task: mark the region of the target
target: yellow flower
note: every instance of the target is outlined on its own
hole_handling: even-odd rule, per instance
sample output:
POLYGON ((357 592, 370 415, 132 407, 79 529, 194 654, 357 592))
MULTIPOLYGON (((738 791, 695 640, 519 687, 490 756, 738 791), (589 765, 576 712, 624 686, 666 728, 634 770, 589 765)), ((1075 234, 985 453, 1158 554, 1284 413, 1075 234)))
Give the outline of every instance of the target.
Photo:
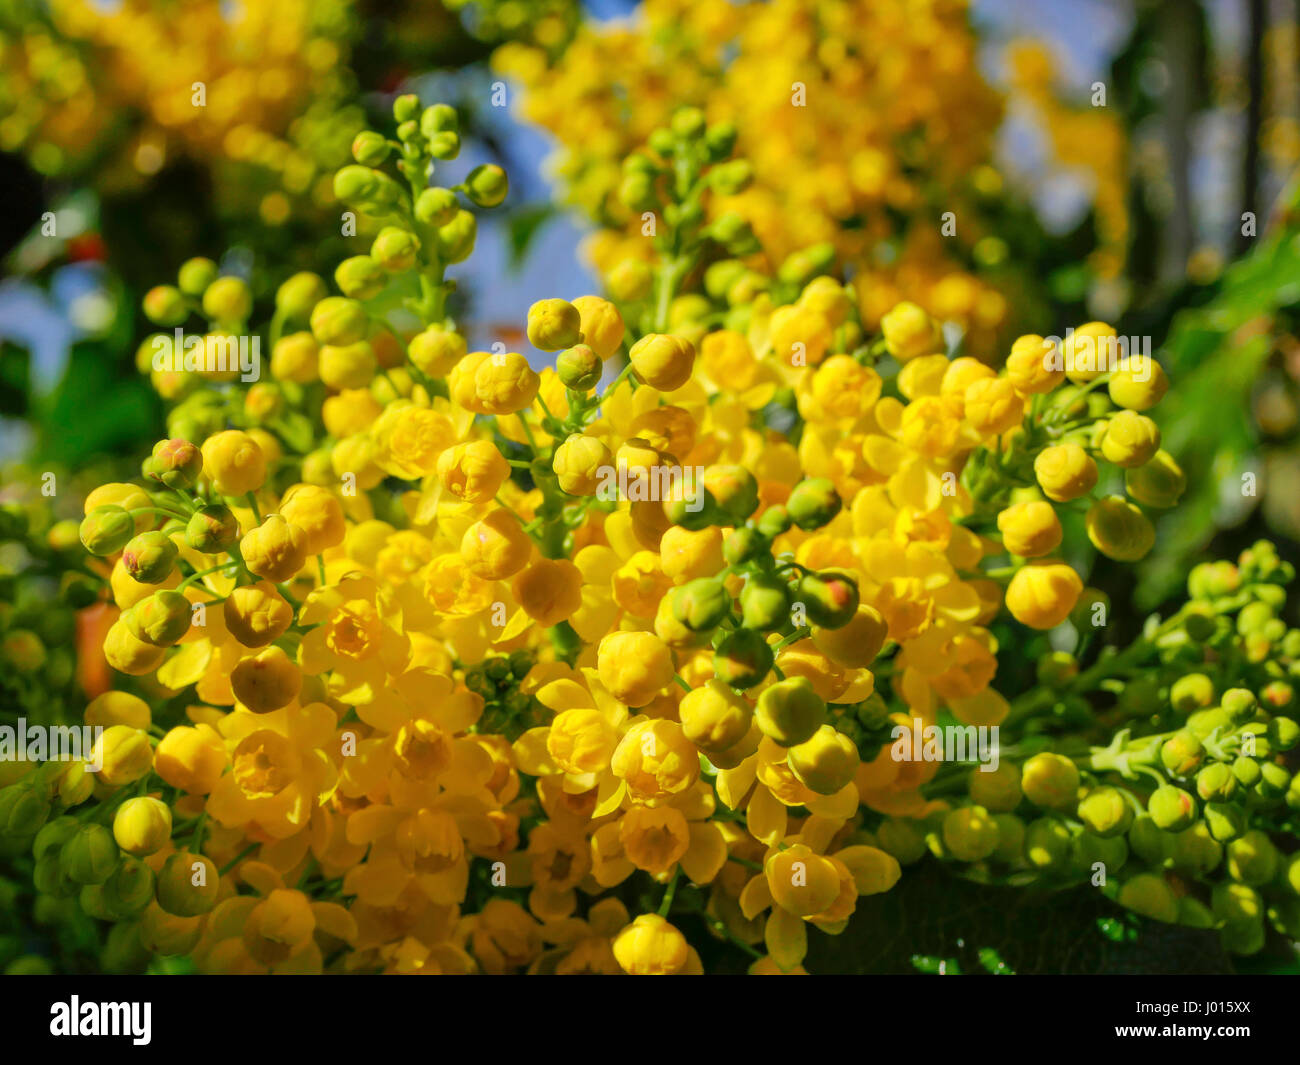
POLYGON ((370 343, 363 339, 346 345, 325 344, 320 348, 318 358, 318 371, 320 379, 327 387, 335 390, 364 388, 368 386, 375 374, 378 364, 374 351, 370 343))
POLYGON ((849 355, 836 354, 831 356, 821 363, 812 378, 811 393, 816 405, 816 412, 834 418, 857 418, 871 409, 881 394, 882 380, 875 370, 860 364, 849 355))
POLYGON ((518 353, 493 353, 475 352, 468 355, 457 364, 447 381, 453 399, 467 409, 481 414, 506 415, 523 410, 532 404, 540 386, 540 377, 530 367, 526 359, 518 353))
POLYGON ((283 635, 293 620, 293 610, 270 582, 261 581, 255 584, 238 587, 231 592, 223 606, 223 616, 228 631, 240 643, 247 647, 263 647, 283 635))
POLYGON ((753 709, 747 700, 717 680, 709 680, 704 686, 694 689, 683 698, 678 708, 683 731, 689 740, 704 751, 714 753, 724 752, 739 743, 750 731, 753 720, 753 709))
POLYGON ((683 813, 670 806, 653 808, 638 806, 628 811, 621 820, 619 827, 620 840, 627 858, 638 868, 655 875, 668 872, 688 850, 690 843, 689 825, 683 813))
POLYGON ((491 441, 476 440, 451 446, 439 456, 437 467, 438 476, 444 488, 453 495, 467 503, 482 503, 494 498, 510 475, 509 464, 491 441))
POLYGON ((589 295, 577 298, 572 304, 578 311, 583 342, 593 349, 602 361, 607 360, 617 353, 622 345, 625 332, 624 323, 616 305, 598 296, 589 295))
POLYGON ((118 809, 113 819, 113 835, 119 846, 128 853, 137 857, 143 857, 154 853, 170 840, 173 821, 171 807, 158 799, 146 795, 126 800, 118 809))
POLYGON ((301 687, 301 672, 297 664, 290 660, 282 649, 272 646, 251 657, 242 659, 231 674, 231 686, 238 701, 254 713, 264 713, 285 706, 297 696, 301 687))
POLYGON ((666 334, 647 334, 632 346, 629 356, 634 372, 640 380, 663 392, 675 391, 690 380, 695 358, 695 349, 692 343, 683 337, 666 334))
POLYGON ((661 567, 664 574, 676 583, 713 575, 724 567, 723 550, 723 534, 715 525, 693 532, 680 526, 671 526, 661 537, 659 550, 661 567))
POLYGON ((1149 356, 1130 356, 1121 360, 1107 385, 1111 399, 1117 406, 1135 411, 1145 411, 1156 405, 1168 390, 1168 379, 1162 367, 1149 356))
POLYGON ((988 378, 973 381, 964 392, 966 419, 981 436, 1000 435, 1021 424, 1024 413, 1024 404, 1011 381, 1005 378, 988 378))
POLYGON ((1085 384, 1111 369, 1118 360, 1119 347, 1115 330, 1104 322, 1090 322, 1074 330, 1062 343, 1062 353, 1065 373, 1072 382, 1085 384))
POLYGON ((524 568, 533 552, 533 544, 522 528, 517 516, 503 508, 496 508, 481 520, 467 528, 460 543, 460 554, 467 570, 475 576, 487 580, 502 580, 511 577, 524 568))
POLYGON ((311 383, 319 378, 319 346, 310 332, 302 331, 281 337, 273 347, 270 368, 272 376, 277 380, 305 384, 311 383))
POLYGON ((147 774, 153 766, 153 751, 146 732, 126 725, 114 725, 105 730, 97 741, 89 761, 101 765, 97 775, 101 781, 114 787, 132 783, 147 774))
POLYGON ((805 917, 822 913, 835 901, 841 890, 839 873, 830 859, 816 853, 804 844, 798 843, 785 849, 771 853, 764 865, 764 872, 773 901, 784 910, 797 916, 805 917))
POLYGON ((201 447, 204 472, 209 476, 218 492, 228 496, 241 496, 260 488, 266 479, 266 463, 262 449, 250 435, 239 430, 226 430, 208 438, 201 447))
POLYGON ((618 742, 618 733, 599 710, 588 708, 576 708, 562 711, 555 717, 547 734, 547 749, 551 757, 563 772, 579 775, 600 773, 605 770, 618 742))
POLYGON ((549 627, 569 618, 581 605, 582 576, 576 565, 566 559, 557 560, 540 559, 514 577, 512 590, 516 599, 527 614, 543 627, 549 627))
POLYGON ((611 758, 610 768, 616 777, 625 782, 631 799, 646 805, 658 805, 663 801, 692 787, 699 778, 700 768, 697 749, 687 738, 678 722, 664 719, 640 720, 627 730, 611 758))
POLYGON ((790 748, 787 757, 788 765, 800 782, 813 791, 822 795, 834 795, 853 781, 860 761, 856 746, 850 738, 830 725, 822 725, 811 738, 790 748))
POLYGON ((1100 447, 1103 457, 1108 461, 1123 468, 1139 466, 1151 460, 1159 448, 1161 436, 1158 426, 1151 419, 1132 410, 1123 410, 1114 415, 1106 424, 1100 447))
POLYGON ((431 378, 440 379, 446 376, 467 353, 465 338, 452 331, 436 326, 430 326, 410 340, 408 350, 412 363, 422 372, 431 378))
MULTIPOLYGON (((545 299, 535 303, 529 308, 526 327, 529 342, 541 351, 557 351, 571 347, 580 341, 582 330, 582 320, 579 308, 563 299, 545 299)), ((594 349, 595 345, 587 342, 594 349)))
POLYGON ((604 636, 599 643, 597 653, 597 666, 601 683, 619 701, 632 708, 639 708, 650 702, 658 692, 673 682, 674 668, 671 651, 654 633, 616 631, 604 636))
POLYGON ((925 396, 907 405, 903 412, 901 424, 901 440, 906 447, 928 458, 941 459, 954 455, 965 446, 962 436, 963 401, 957 396, 925 396))
POLYGON ((1082 580, 1070 566, 1055 560, 1036 560, 1026 564, 1015 573, 1008 586, 1005 597, 1007 608, 1018 621, 1034 629, 1050 629, 1064 621, 1076 603, 1083 588, 1082 580))
POLYGON ((1034 469, 1037 480, 1044 493, 1050 499, 1057 502, 1067 502, 1089 493, 1097 483, 1098 472, 1095 462, 1077 443, 1066 443, 1047 447, 1035 458, 1034 469))
POLYGON ((943 338, 938 325, 929 314, 915 303, 901 302, 881 318, 880 324, 887 350, 901 363, 920 356, 943 352, 944 348, 943 338))
POLYGON ((819 311, 800 304, 778 307, 772 314, 769 328, 773 354, 785 366, 814 366, 822 362, 831 343, 833 329, 826 316, 819 311))
POLYGON ((334 491, 315 485, 299 484, 291 487, 283 497, 280 508, 280 515, 286 522, 302 531, 306 538, 304 549, 306 555, 316 555, 343 542, 347 529, 343 508, 334 491))
POLYGON ((1053 391, 1065 378, 1065 371, 1056 366, 1054 357, 1055 353, 1051 342, 1036 334, 1029 334, 1020 337, 1014 342, 1006 363, 1007 377, 1022 395, 1044 394, 1053 391))
POLYGON ((105 637, 103 647, 105 658, 114 669, 129 675, 141 675, 152 672, 163 660, 168 649, 144 642, 136 637, 125 622, 120 619, 111 626, 105 637))
POLYGON ((690 964, 692 952, 684 936, 665 919, 655 914, 642 914, 616 936, 613 942, 613 951, 616 959, 625 972, 632 975, 671 975, 682 974, 690 964))
POLYGON ((219 734, 209 725, 201 724, 196 727, 180 726, 171 729, 158 744, 154 767, 159 776, 168 784, 190 794, 205 795, 215 787, 227 765, 226 749, 219 734))
POLYGON ((593 436, 582 434, 575 434, 570 436, 557 448, 552 461, 552 466, 563 491, 570 495, 589 496, 594 494, 602 479, 602 470, 612 465, 613 457, 604 442, 593 436))
POLYGON ((288 523, 281 514, 270 514, 262 524, 245 535, 241 541, 241 552, 248 570, 255 575, 277 584, 290 580, 302 569, 307 556, 308 536, 299 526, 288 523))
POLYGON ((1027 558, 1032 558, 1049 554, 1057 549, 1061 542, 1063 533, 1061 525, 1054 508, 1047 502, 1022 502, 1010 506, 999 513, 997 520, 998 528, 1003 537, 1003 543, 1009 553, 1027 558))

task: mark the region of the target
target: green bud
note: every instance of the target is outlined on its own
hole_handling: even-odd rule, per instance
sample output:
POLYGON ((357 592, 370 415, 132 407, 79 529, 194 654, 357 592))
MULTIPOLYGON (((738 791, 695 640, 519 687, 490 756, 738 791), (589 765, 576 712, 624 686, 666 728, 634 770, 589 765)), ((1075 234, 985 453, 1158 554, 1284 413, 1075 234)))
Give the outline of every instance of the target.
POLYGON ((157 877, 157 903, 166 913, 182 917, 193 917, 211 911, 219 898, 220 882, 217 867, 206 856, 187 851, 178 851, 168 857, 157 877))
POLYGON ((1186 674, 1174 682, 1170 689, 1170 702, 1174 709, 1182 713, 1188 713, 1208 707, 1213 703, 1215 693, 1213 684, 1209 677, 1200 673, 1186 674))
POLYGON ((101 884, 109 878, 118 866, 121 856, 119 849, 110 831, 102 825, 89 823, 79 826, 62 845, 59 854, 59 862, 69 880, 80 885, 101 884))
POLYGON ((723 582, 714 576, 689 581, 673 590, 671 594, 671 604, 673 617, 686 628, 693 632, 706 632, 716 628, 729 613, 731 606, 731 597, 723 582))
POLYGON ((1083 832, 1072 838, 1071 864, 1073 872, 1079 877, 1090 878, 1097 864, 1104 866, 1107 877, 1118 872, 1128 860, 1129 852, 1124 835, 1107 838, 1103 838, 1090 832, 1083 832))
POLYGON ((1206 824, 1212 837, 1221 842, 1228 842, 1238 837, 1245 828, 1245 815, 1239 807, 1224 803, 1210 802, 1205 805, 1204 815, 1206 824))
POLYGON ((764 536, 755 529, 745 526, 741 526, 728 535, 723 545, 723 556, 728 565, 739 566, 756 558, 769 546, 764 536))
POLYGON ((358 255, 343 260, 335 270, 335 280, 342 292, 353 299, 368 300, 382 292, 388 282, 384 268, 369 255, 358 255))
POLYGON ((1187 727, 1198 739, 1203 741, 1211 735, 1216 729, 1227 730, 1231 729, 1232 723, 1227 714, 1220 706, 1194 712, 1188 717, 1187 727))
POLYGON ((372 244, 370 258, 377 263, 382 270, 390 274, 400 273, 410 270, 417 264, 420 241, 414 234, 405 229, 393 226, 389 226, 382 229, 372 244))
POLYGON ((135 915, 147 907, 154 899, 155 877, 151 868, 139 859, 129 855, 124 855, 118 867, 102 886, 102 902, 113 918, 122 919, 135 915))
POLYGON ((1167 785, 1159 787, 1153 792, 1148 801, 1148 810, 1155 825, 1165 831, 1179 832, 1191 826, 1197 820, 1198 808, 1195 798, 1188 792, 1179 788, 1167 785))
POLYGON ((1221 701, 1221 706, 1225 712, 1234 723, 1240 723, 1250 719, 1254 714, 1258 706, 1258 701, 1253 692, 1244 688, 1233 688, 1224 692, 1221 701))
POLYGON ((1200 901, 1188 894, 1179 899, 1178 923, 1183 926, 1198 929, 1211 929, 1215 923, 1213 912, 1200 901))
POLYGON ((137 582, 148 584, 157 584, 167 579, 174 567, 178 554, 178 548, 163 531, 151 531, 139 534, 130 540, 123 549, 122 562, 124 570, 137 582))
POLYGON ((226 551, 237 542, 240 532, 238 521, 231 509, 223 504, 209 504, 202 507, 192 515, 186 525, 185 534, 186 543, 192 549, 207 554, 217 554, 226 551))
POLYGON ((741 526, 758 505, 758 484, 753 474, 741 465, 714 465, 707 468, 701 476, 701 483, 710 501, 720 508, 729 520, 727 524, 741 526))
POLYGON ((1269 762, 1258 763, 1260 771, 1260 778, 1254 789, 1259 796, 1265 799, 1274 799, 1279 798, 1286 794, 1293 780, 1290 773, 1285 767, 1269 762))
POLYGON ((1255 924, 1262 921, 1265 911, 1263 899, 1252 887, 1241 883, 1223 882, 1214 886, 1211 895, 1211 905, 1214 913, 1219 920, 1230 926, 1255 924))
POLYGON ((456 194, 449 189, 440 187, 431 187, 423 190, 416 199, 414 211, 416 218, 421 222, 438 228, 452 222, 460 209, 456 194))
POLYGON ((450 222, 438 228, 436 234, 437 249, 440 258, 444 263, 455 264, 467 258, 473 250, 477 233, 477 222, 473 213, 459 209, 450 222))
POLYGON ((1200 564, 1192 568, 1188 578, 1188 596, 1193 599, 1214 599, 1230 595, 1237 591, 1241 582, 1239 571, 1233 563, 1225 560, 1200 564))
POLYGON ((996 769, 986 771, 983 766, 971 770, 968 779, 968 793, 974 803, 996 813, 1013 811, 1019 804, 1023 796, 1020 767, 1013 762, 1001 760, 996 769))
POLYGON ((1121 887, 1117 901, 1127 909, 1153 919, 1166 923, 1173 923, 1177 921, 1179 910, 1177 897, 1161 875, 1150 873, 1140 873, 1128 879, 1121 887))
POLYGON ((382 164, 388 157, 391 151, 391 146, 383 135, 373 130, 362 130, 353 139, 351 147, 351 153, 356 162, 367 167, 376 167, 382 164))
POLYGON ((599 382, 603 372, 603 364, 596 352, 587 344, 578 344, 562 351, 557 358, 556 371, 561 380, 568 388, 581 392, 591 391, 599 382))
POLYGON ((111 555, 122 549, 135 534, 135 523, 128 511, 118 505, 106 504, 94 508, 80 523, 79 534, 82 543, 90 553, 101 557, 111 555))
POLYGON ((1259 952, 1265 945, 1266 937, 1263 921, 1253 923, 1227 925, 1220 929, 1220 938, 1224 948, 1227 952, 1243 956, 1248 956, 1259 952))
POLYGON ((1079 818, 1091 831, 1104 838, 1121 835, 1128 830, 1133 820, 1133 811, 1124 793, 1118 788, 1104 786, 1093 789, 1078 804, 1077 811, 1079 818))
POLYGON ((717 162, 730 156, 735 146, 738 136, 738 130, 733 123, 723 121, 709 126, 705 132, 705 143, 708 156, 711 161, 717 162))
POLYGON ((0 837, 34 837, 45 823, 51 811, 51 805, 45 794, 25 780, 0 790, 0 837))
POLYGON ((746 190, 754 181, 754 168, 747 159, 734 159, 717 164, 709 171, 708 178, 709 182, 718 193, 725 196, 734 196, 746 190))
POLYGON ((1212 763, 1205 766, 1197 773, 1196 780, 1197 792, 1201 799, 1207 802, 1227 802, 1237 794, 1238 782, 1231 767, 1223 763, 1212 763))
POLYGON ((403 193, 400 186, 388 175, 378 170, 358 165, 348 165, 339 170, 334 177, 333 188, 336 198, 347 204, 361 207, 381 213, 396 206, 402 199, 403 193))
POLYGON ((166 327, 171 327, 181 324, 189 316, 189 308, 183 295, 175 286, 163 285, 154 287, 147 292, 143 301, 143 310, 147 318, 155 324, 166 327))
POLYGON ((779 628, 789 620, 791 600, 788 586, 784 580, 768 574, 751 574, 747 578, 739 596, 744 627, 767 632, 779 628))
POLYGON ((762 682, 771 670, 774 660, 772 648, 759 633, 749 629, 741 628, 726 633, 716 648, 713 658, 713 667, 716 678, 733 688, 748 689, 762 682))
POLYGON ((998 844, 998 828, 986 808, 975 805, 951 810, 943 817, 942 834, 945 845, 955 859, 968 862, 982 861, 992 855, 998 844))
POLYGON ((493 208, 500 205, 507 198, 509 185, 506 171, 499 166, 492 164, 483 164, 473 169, 465 180, 466 194, 475 205, 484 208, 493 208))
POLYGON ((793 677, 773 684, 761 693, 756 704, 755 718, 762 732, 781 746, 790 747, 804 742, 810 738, 826 720, 826 706, 806 677, 793 677))
POLYGON ((393 105, 393 116, 396 122, 405 122, 416 118, 420 111, 420 100, 416 94, 403 94, 396 98, 393 105))
POLYGON ((684 140, 693 140, 704 134, 706 127, 706 119, 702 110, 697 107, 689 106, 677 108, 670 121, 670 129, 675 136, 684 140))
POLYGON ((770 541, 790 529, 793 523, 792 519, 786 507, 779 505, 768 506, 757 522, 757 530, 770 541))
POLYGON ((1233 774, 1240 785, 1250 788, 1255 786, 1262 778, 1262 771, 1259 762, 1249 757, 1242 756, 1235 759, 1231 766, 1233 774))
POLYGON ((1268 724, 1268 737, 1274 748, 1284 751, 1291 750, 1300 740, 1300 726, 1292 718, 1279 716, 1273 718, 1268 724))
POLYGON ((136 638, 154 646, 169 647, 178 642, 190 629, 193 606, 184 594, 171 590, 160 590, 135 604, 122 615, 126 626, 136 638))
POLYGON ((836 629, 848 624, 856 614, 859 604, 859 595, 856 581, 846 574, 830 570, 819 573, 805 575, 800 578, 795 591, 796 603, 803 603, 808 620, 824 628, 836 629))
POLYGON ((1272 880, 1278 871, 1281 856, 1265 832, 1258 830, 1249 830, 1227 845, 1227 867, 1229 875, 1235 880, 1256 887, 1263 886, 1272 880))
POLYGON ((442 133, 459 133, 459 119, 455 108, 447 104, 438 103, 425 108, 420 117, 420 131, 426 137, 431 139, 436 135, 442 133))
POLYGON ((443 160, 453 160, 459 155, 461 142, 459 134, 451 131, 436 133, 428 139, 429 152, 435 158, 443 160))
POLYGON ((840 512, 843 502, 832 482, 826 478, 814 478, 800 481, 792 491, 785 505, 791 520, 802 530, 811 531, 826 525, 840 512))
POLYGON ((1184 612, 1183 625, 1189 637, 1194 641, 1200 643, 1210 639, 1215 633, 1217 626, 1217 615, 1212 606, 1208 603, 1201 601, 1193 601, 1188 604, 1184 612))
POLYGON ((368 333, 369 321, 365 308, 356 300, 343 297, 327 297, 315 305, 310 317, 310 328, 316 340, 322 345, 345 346, 363 341, 368 333))
POLYGON ((705 234, 725 249, 730 255, 742 257, 756 253, 761 248, 749 222, 736 212, 726 212, 721 215, 706 229, 705 234))
POLYGON ((1068 860, 1071 848, 1071 837, 1069 831, 1063 823, 1054 818, 1046 817, 1034 820, 1027 826, 1025 834, 1025 857, 1029 864, 1039 869, 1061 869, 1068 860))
POLYGON ((927 851, 924 836, 916 821, 910 819, 888 818, 881 823, 876 834, 880 849, 891 855, 902 865, 909 865, 921 859, 927 851))
POLYGON ((229 276, 218 278, 209 285, 202 295, 202 310, 209 319, 221 323, 241 323, 247 320, 252 310, 252 295, 248 285, 242 278, 229 276))
POLYGON ((993 815, 993 820, 998 830, 998 843, 993 855, 993 860, 1010 867, 1021 867, 1024 863, 1026 832, 1026 826, 1020 818, 1011 814, 999 813, 993 815))
POLYGON ((208 286, 218 278, 218 268, 216 263, 209 259, 201 257, 194 257, 183 263, 178 272, 178 286, 181 292, 192 297, 201 297, 208 286))
POLYGON ((1158 826, 1150 815, 1145 814, 1136 817, 1128 832, 1128 840, 1131 850, 1148 864, 1159 866, 1164 863, 1171 849, 1173 837, 1158 826))
POLYGON ((1204 750, 1200 740, 1194 733, 1187 729, 1183 729, 1173 735, 1162 746, 1160 755, 1162 764, 1168 772, 1177 777, 1186 777, 1195 772, 1204 759, 1204 750))
POLYGON ((170 489, 185 490, 193 488, 204 468, 200 449, 188 440, 180 439, 166 439, 158 442, 152 450, 150 476, 170 489))
POLYGON ((36 834, 32 847, 32 856, 38 860, 51 853, 56 859, 63 844, 76 830, 81 823, 75 818, 70 816, 62 816, 48 821, 36 834))
POLYGON ((802 286, 815 277, 825 273, 833 263, 835 258, 834 245, 829 242, 823 242, 795 252, 788 256, 778 269, 777 275, 779 280, 785 283, 802 286))

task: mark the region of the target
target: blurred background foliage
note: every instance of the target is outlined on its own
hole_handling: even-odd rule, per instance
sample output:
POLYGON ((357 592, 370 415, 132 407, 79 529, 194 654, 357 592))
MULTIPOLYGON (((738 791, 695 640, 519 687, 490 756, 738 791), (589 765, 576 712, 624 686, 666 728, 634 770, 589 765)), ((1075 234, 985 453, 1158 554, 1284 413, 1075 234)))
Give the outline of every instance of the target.
MULTIPOLYGON (((1300 0, 870 0, 91 0, 0 0, 0 516, 21 512, 23 529, 0 528, 0 606, 38 613, 69 568, 68 521, 78 515, 79 484, 132 475, 162 421, 162 404, 135 367, 135 345, 148 333, 140 298, 195 253, 217 258, 265 298, 289 271, 321 268, 347 254, 329 177, 346 160, 354 132, 385 114, 398 90, 458 106, 467 144, 456 169, 495 160, 512 175, 509 204, 485 232, 457 299, 475 341, 518 339, 524 310, 535 298, 595 291, 614 262, 649 251, 617 197, 623 157, 683 102, 735 123, 759 180, 725 207, 749 217, 773 260, 828 240, 869 324, 905 294, 944 320, 952 345, 997 363, 1020 332, 1058 333, 1095 318, 1111 322, 1122 336, 1147 337, 1174 381, 1161 412, 1167 446, 1189 474, 1185 502, 1162 519, 1156 547, 1136 570, 1089 557, 1070 559, 1111 595, 1117 640, 1134 635, 1145 613, 1177 597, 1190 564, 1271 536, 1293 562, 1300 552, 1300 0), (61 490, 42 496, 40 476, 52 471, 61 490), (791 107, 796 84, 805 88, 807 107, 791 107)), ((911 906, 906 927, 929 930, 862 956, 870 971, 1036 971, 1045 956, 995 928, 980 938, 916 915, 931 906, 922 895, 889 893, 883 906, 911 906)), ((0 686, 3 710, 40 705, 56 720, 80 713, 80 691, 105 679, 73 676, 70 654, 51 673, 0 686)), ((15 897, 10 923, 0 925, 0 964, 43 928, 56 929, 67 972, 93 945, 86 932, 15 897)), ((1077 908, 1080 971, 1130 970, 1142 951, 1103 915, 1077 908)), ((50 641, 95 638, 94 617, 43 619, 50 641)), ((1010 651, 999 676, 1024 687, 1041 645, 1010 651)), ((903 926, 903 915, 880 912, 859 927, 903 926)), ((943 886, 944 913, 968 913, 943 886)))

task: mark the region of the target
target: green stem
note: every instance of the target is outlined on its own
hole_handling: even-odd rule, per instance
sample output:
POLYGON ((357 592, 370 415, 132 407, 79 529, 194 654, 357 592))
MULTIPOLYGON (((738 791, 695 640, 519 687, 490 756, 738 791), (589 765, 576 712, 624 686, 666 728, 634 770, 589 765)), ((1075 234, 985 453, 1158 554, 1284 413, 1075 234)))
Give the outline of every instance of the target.
POLYGON ((681 874, 680 865, 678 865, 668 886, 658 911, 658 916, 666 918, 670 911, 675 895, 677 887, 681 874))

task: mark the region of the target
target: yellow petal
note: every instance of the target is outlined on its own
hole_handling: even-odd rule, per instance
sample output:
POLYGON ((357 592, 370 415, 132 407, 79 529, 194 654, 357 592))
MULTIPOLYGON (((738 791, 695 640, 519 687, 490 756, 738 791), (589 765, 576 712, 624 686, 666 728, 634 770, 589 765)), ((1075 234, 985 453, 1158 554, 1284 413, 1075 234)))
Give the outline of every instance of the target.
POLYGON ((775 908, 769 917, 765 929, 765 942, 769 953, 782 969, 791 969, 801 963, 807 951, 807 931, 805 921, 779 908, 775 908))

